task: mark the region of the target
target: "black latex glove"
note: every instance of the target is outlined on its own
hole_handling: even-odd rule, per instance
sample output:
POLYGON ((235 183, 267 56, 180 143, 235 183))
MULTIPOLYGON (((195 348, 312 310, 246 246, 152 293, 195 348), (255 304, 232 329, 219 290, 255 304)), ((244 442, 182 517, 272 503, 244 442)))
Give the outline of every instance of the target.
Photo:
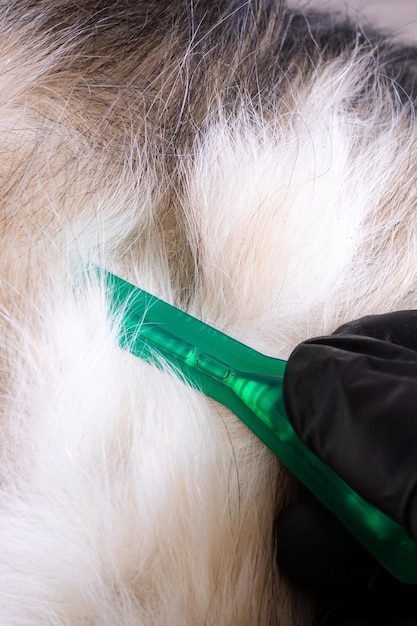
MULTIPOLYGON (((284 399, 290 421, 303 442, 365 498, 404 526, 417 539, 417 310, 377 316, 369 316, 342 326, 333 335, 304 342, 295 349, 289 359, 284 380, 284 399)), ((324 608, 321 624, 328 626, 385 624, 403 626, 417 624, 417 588, 397 583, 313 497, 305 495, 299 501, 284 510, 277 522, 279 564, 294 580, 317 593, 324 608), (410 611, 404 600, 392 613, 387 604, 394 598, 416 598, 410 611), (352 598, 367 598, 367 609, 356 610, 352 598), (350 598, 348 604, 333 599, 350 598)))
POLYGON ((369 316, 342 326, 333 335, 308 341, 299 345, 290 356, 284 379, 284 399, 289 418, 295 430, 305 444, 350 485, 367 500, 404 526, 417 540, 417 311, 407 311, 379 316, 369 316))

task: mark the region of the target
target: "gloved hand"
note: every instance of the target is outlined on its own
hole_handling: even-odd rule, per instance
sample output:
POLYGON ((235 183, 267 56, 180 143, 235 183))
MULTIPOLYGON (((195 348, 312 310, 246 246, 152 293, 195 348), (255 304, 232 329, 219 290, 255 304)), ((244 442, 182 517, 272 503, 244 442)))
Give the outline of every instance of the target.
MULTIPOLYGON (((310 340, 299 345, 290 356, 284 379, 284 399, 289 419, 298 435, 309 448, 366 499, 405 527, 417 540, 417 311, 405 311, 385 315, 369 316, 342 326, 333 335, 310 340)), ((324 608, 322 625, 417 625, 417 588, 396 582, 312 496, 305 494, 300 500, 283 511, 277 522, 279 564, 295 581, 317 593, 324 608), (391 614, 385 604, 393 598, 415 598, 415 607, 402 614, 403 602, 391 614), (356 612, 351 598, 367 598, 367 610, 356 612), (348 606, 340 602, 340 598, 348 599, 348 606)))

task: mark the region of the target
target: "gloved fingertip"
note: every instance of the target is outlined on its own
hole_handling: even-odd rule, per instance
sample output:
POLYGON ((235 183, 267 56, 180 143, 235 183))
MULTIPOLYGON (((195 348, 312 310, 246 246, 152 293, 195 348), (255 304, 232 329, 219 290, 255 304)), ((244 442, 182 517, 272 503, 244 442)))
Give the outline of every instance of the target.
POLYGON ((414 541, 417 541, 417 489, 414 489, 410 497, 405 516, 406 516, 406 521, 405 525, 407 528, 414 541))
POLYGON ((276 520, 275 533, 277 544, 277 557, 278 567, 296 584, 310 591, 324 595, 339 597, 361 596, 368 594, 368 583, 375 566, 375 561, 342 525, 310 494, 283 509, 276 520))
POLYGON ((321 613, 315 626, 374 626, 374 622, 370 620, 366 614, 359 614, 351 611, 345 607, 336 606, 321 613))
POLYGON ((321 612, 315 626, 417 626, 417 618, 414 611, 408 612, 402 607, 397 607, 397 610, 384 606, 372 604, 364 604, 363 606, 357 603, 346 603, 343 605, 335 605, 321 612))

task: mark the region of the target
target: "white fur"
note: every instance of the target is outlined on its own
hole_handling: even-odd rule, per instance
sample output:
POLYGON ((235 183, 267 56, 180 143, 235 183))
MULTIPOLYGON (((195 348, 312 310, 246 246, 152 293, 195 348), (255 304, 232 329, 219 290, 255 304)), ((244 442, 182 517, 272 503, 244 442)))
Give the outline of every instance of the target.
MULTIPOLYGON (((171 232, 156 210, 173 181, 156 160, 151 128, 145 142, 128 127, 118 152, 98 142, 100 123, 111 140, 113 129, 111 115, 86 132, 90 120, 77 117, 76 101, 41 82, 46 52, 19 39, 0 53, 1 74, 0 129, 2 177, 11 187, 2 204, 1 363, 0 625, 5 626, 62 626, 309 625, 310 604, 278 576, 271 537, 274 515, 291 493, 291 479, 268 451, 228 411, 189 388, 168 372, 161 371, 118 349, 100 284, 82 285, 82 269, 92 260, 172 302, 182 302, 171 270, 173 241, 185 241, 177 253, 178 268, 198 276, 187 306, 192 313, 263 352, 285 358, 301 339, 333 330, 340 323, 358 315, 415 305, 416 248, 414 123, 398 115, 389 103, 378 101, 367 111, 348 112, 344 104, 363 85, 365 61, 355 57, 326 64, 292 93, 292 102, 273 117, 245 110, 231 121, 218 111, 196 137, 188 154, 177 156, 182 183, 175 192, 185 232, 171 232)), ((125 125, 135 124, 135 104, 125 125)), ((54 63, 63 51, 53 50, 54 63)))

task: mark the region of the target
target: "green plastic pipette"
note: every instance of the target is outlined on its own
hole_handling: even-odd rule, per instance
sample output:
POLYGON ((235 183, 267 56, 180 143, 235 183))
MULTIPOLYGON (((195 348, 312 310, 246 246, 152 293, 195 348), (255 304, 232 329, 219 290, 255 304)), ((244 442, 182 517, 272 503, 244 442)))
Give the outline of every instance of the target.
POLYGON ((282 396, 285 361, 267 357, 165 302, 106 271, 98 269, 98 273, 104 280, 107 288, 111 311, 120 321, 119 343, 121 347, 159 367, 166 364, 184 380, 203 393, 226 406, 248 426, 276 455, 281 461, 348 529, 374 556, 379 562, 399 580, 411 584, 417 584, 417 545, 403 527, 366 501, 307 448, 295 433, 288 420, 282 396))

